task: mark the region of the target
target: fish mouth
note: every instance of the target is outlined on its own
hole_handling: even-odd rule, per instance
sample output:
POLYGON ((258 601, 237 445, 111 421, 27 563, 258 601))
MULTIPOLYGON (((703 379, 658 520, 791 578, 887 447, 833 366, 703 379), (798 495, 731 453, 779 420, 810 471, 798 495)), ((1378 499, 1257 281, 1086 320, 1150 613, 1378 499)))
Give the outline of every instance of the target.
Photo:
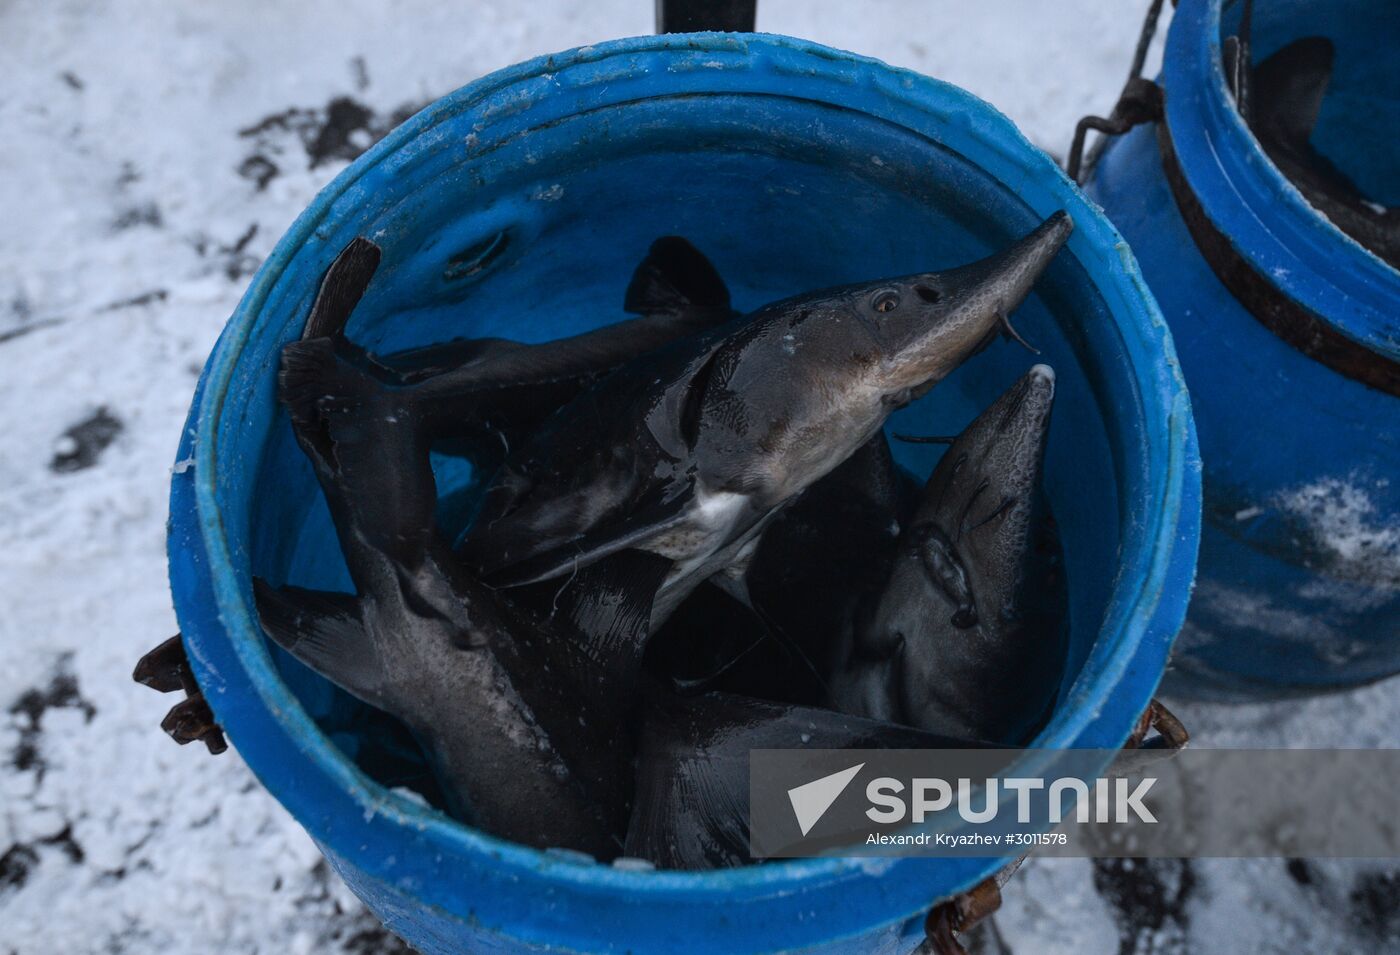
POLYGON ((978 313, 978 324, 986 324, 986 330, 969 351, 968 355, 976 354, 989 346, 999 333, 1037 355, 1041 353, 1025 339, 1010 322, 1009 314, 1024 301, 1032 288, 1067 241, 1074 228, 1073 220, 1066 211, 1060 210, 1050 216, 1033 231, 1009 247, 968 267, 977 274, 969 301, 978 313))

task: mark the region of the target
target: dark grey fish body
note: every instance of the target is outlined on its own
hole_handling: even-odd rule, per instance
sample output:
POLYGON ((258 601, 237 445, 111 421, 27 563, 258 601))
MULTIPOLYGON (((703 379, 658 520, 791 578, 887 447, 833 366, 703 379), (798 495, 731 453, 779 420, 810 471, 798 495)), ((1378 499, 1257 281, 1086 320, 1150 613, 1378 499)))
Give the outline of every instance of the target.
POLYGON ((506 450, 523 443, 554 412, 596 382, 632 360, 676 340, 719 326, 734 318, 728 292, 711 263, 686 240, 672 236, 656 240, 634 273, 625 298, 624 310, 644 316, 565 338, 531 345, 500 338, 461 339, 380 356, 368 354, 342 337, 343 327, 308 327, 308 336, 336 339, 341 356, 370 374, 393 394, 394 414, 407 418, 437 446, 475 459, 490 468, 499 463, 506 450))
POLYGON ((423 748, 449 814, 496 835, 540 848, 560 846, 604 856, 616 853, 618 834, 627 803, 625 768, 616 766, 613 782, 589 777, 617 746, 606 726, 582 727, 577 714, 588 710, 567 688, 587 684, 587 664, 560 658, 568 639, 551 640, 524 625, 485 588, 454 585, 443 564, 431 559, 408 573, 393 567, 397 583, 385 580, 364 596, 316 592, 255 582, 260 615, 267 632, 294 656, 353 695, 403 721, 423 748), (546 670, 558 675, 551 680, 540 679, 546 670))
POLYGON ((663 868, 697 870, 749 865, 749 761, 751 749, 815 749, 876 748, 940 749, 977 747, 983 744, 814 708, 771 703, 724 693, 709 693, 685 698, 660 693, 649 696, 638 752, 637 791, 625 851, 628 856, 644 858, 663 868))
POLYGON ((1053 371, 1038 365, 987 409, 951 445, 927 483, 917 510, 902 532, 889 578, 851 650, 854 663, 833 686, 833 703, 842 709, 899 720, 930 731, 1010 743, 1025 741, 1044 720, 1055 698, 1065 655, 1061 600, 1063 583, 1053 565, 1055 555, 1042 553, 1044 526, 1038 511, 1039 481, 1054 390, 1053 371))
POLYGON ((673 562, 655 600, 653 627, 705 578, 747 556, 777 509, 837 466, 878 431, 889 413, 926 391, 993 335, 1006 314, 1020 302, 1067 237, 1073 223, 1059 212, 1026 238, 986 260, 942 273, 928 273, 814 293, 775 303, 729 325, 665 348, 626 366, 559 411, 529 445, 508 459, 459 551, 500 587, 567 577, 595 560, 631 547, 673 562))
POLYGON ((1314 147, 1310 141, 1332 76, 1334 45, 1323 36, 1304 37, 1278 50, 1252 70, 1249 123, 1260 144, 1279 170, 1296 186, 1309 203, 1343 231, 1393 267, 1400 268, 1400 209, 1381 207, 1367 199, 1355 183, 1314 147))
POLYGON ((831 674, 845 660, 837 660, 838 649, 848 644, 858 606, 881 588, 888 576, 901 514, 912 501, 908 484, 894 462, 884 432, 879 432, 846 460, 784 507, 764 532, 747 573, 746 585, 753 611, 734 602, 728 622, 695 617, 690 601, 656 638, 690 649, 687 672, 696 677, 707 672, 715 674, 702 685, 717 690, 802 705, 826 705, 831 674))
MULTIPOLYGON (((279 395, 290 411, 295 435, 324 490, 356 593, 316 592, 255 582, 260 616, 271 637, 303 662, 350 693, 402 720, 422 744, 450 812, 500 836, 538 847, 562 846, 605 856, 617 853, 629 803, 631 697, 612 690, 607 648, 639 642, 631 630, 647 624, 650 602, 635 603, 601 570, 592 571, 586 598, 567 603, 549 618, 512 603, 465 573, 434 525, 435 485, 428 459, 429 437, 414 416, 403 413, 397 395, 345 353, 343 340, 318 336, 286 346, 279 395)), ((342 257, 328 276, 307 331, 338 333, 359 295, 325 295, 355 262, 342 257)))

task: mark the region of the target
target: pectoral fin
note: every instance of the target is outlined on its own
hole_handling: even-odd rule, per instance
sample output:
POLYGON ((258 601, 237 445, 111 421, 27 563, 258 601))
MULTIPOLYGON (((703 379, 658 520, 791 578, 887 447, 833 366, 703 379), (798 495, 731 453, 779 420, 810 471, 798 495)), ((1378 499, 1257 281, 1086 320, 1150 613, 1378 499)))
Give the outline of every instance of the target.
POLYGON ((361 622, 359 599, 351 594, 317 591, 291 586, 275 588, 256 576, 253 581, 257 608, 262 627, 277 644, 322 676, 369 702, 377 700, 382 680, 382 674, 371 638, 361 622))
POLYGON ((486 576, 489 584, 498 588, 508 588, 528 585, 578 572, 601 559, 624 550, 644 545, 666 531, 683 523, 687 516, 694 492, 689 491, 668 501, 637 508, 625 519, 592 528, 570 542, 538 553, 517 563, 490 570, 486 576))
POLYGON ((585 654, 609 671, 633 681, 640 667, 641 657, 650 636, 650 621, 655 594, 674 564, 670 559, 642 551, 627 549, 604 558, 583 569, 558 592, 555 607, 570 621, 585 654))

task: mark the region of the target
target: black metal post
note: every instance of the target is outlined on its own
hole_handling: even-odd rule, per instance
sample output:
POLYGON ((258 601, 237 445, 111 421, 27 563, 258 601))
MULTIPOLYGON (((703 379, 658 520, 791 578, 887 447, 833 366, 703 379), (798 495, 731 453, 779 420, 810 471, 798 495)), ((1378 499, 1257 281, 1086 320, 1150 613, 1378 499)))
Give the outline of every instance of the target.
POLYGON ((677 33, 715 31, 726 32, 753 32, 755 28, 757 0, 656 0, 656 33, 677 33))

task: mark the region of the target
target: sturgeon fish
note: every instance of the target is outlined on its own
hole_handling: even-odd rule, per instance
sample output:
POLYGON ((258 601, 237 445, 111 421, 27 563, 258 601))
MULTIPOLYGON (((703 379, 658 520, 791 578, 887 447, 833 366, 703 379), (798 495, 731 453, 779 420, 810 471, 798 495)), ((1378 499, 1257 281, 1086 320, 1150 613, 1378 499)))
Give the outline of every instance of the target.
POLYGON ((916 511, 902 531, 890 575, 870 613, 861 623, 832 688, 832 704, 842 711, 902 722, 933 732, 1011 743, 1023 742, 1043 723, 1055 698, 1065 654, 1062 570, 1037 498, 1054 391, 1054 373, 1038 364, 981 414, 951 444, 925 486, 916 511))
POLYGON ((772 304, 710 332, 692 336, 638 359, 604 379, 555 414, 528 444, 511 453, 487 490, 478 518, 458 544, 458 552, 494 586, 513 587, 553 580, 561 588, 584 567, 623 551, 643 552, 660 559, 635 586, 655 591, 651 622, 653 631, 697 585, 719 572, 738 582, 765 526, 784 504, 832 470, 879 431, 889 413, 925 393, 1002 329, 1012 330, 1006 315, 1021 302, 1073 229, 1069 215, 1058 211, 1025 237, 984 260, 943 272, 920 273, 810 293, 772 304))

